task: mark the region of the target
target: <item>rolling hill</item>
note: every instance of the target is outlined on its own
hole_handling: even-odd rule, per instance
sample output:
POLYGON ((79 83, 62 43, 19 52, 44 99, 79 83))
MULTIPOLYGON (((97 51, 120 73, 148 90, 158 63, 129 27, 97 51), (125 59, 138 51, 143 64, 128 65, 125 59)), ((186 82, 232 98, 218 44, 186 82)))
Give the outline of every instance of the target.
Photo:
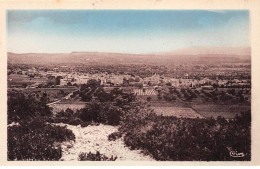
POLYGON ((237 63, 250 62, 251 58, 250 47, 195 47, 191 48, 177 50, 166 52, 147 54, 137 54, 115 53, 91 52, 83 52, 61 53, 56 53, 52 54, 46 53, 26 53, 20 54, 12 53, 8 52, 8 63, 17 64, 37 64, 41 65, 50 64, 64 64, 68 65, 75 64, 153 64, 162 65, 191 63, 210 63, 208 64, 217 63, 237 63))

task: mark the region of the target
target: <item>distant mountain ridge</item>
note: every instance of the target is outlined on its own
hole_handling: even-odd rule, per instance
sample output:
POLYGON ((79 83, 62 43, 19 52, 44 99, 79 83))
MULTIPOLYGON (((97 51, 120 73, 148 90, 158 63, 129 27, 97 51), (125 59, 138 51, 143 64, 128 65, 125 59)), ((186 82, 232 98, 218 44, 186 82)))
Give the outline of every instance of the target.
POLYGON ((204 63, 218 61, 216 62, 221 62, 222 59, 224 63, 225 62, 249 62, 251 59, 251 52, 250 47, 195 47, 191 48, 177 50, 166 52, 147 54, 135 54, 119 53, 97 52, 82 52, 60 53, 29 53, 19 54, 8 52, 8 62, 16 64, 80 64, 165 64, 196 63, 204 63))
POLYGON ((175 50, 166 52, 155 53, 155 54, 164 55, 204 55, 208 54, 215 55, 251 55, 251 48, 249 47, 191 47, 193 48, 188 48, 175 50))

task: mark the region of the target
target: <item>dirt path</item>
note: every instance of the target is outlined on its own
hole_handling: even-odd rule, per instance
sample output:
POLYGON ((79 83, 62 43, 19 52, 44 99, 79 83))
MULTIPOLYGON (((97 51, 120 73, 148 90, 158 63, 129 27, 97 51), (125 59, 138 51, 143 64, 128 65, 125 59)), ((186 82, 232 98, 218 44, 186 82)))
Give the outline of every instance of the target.
POLYGON ((98 151, 108 157, 114 156, 113 157, 117 156, 117 160, 122 160, 149 161, 153 160, 151 157, 142 155, 139 150, 131 150, 127 147, 125 145, 122 138, 114 141, 108 141, 108 135, 118 130, 118 128, 113 126, 106 125, 90 126, 85 127, 68 125, 62 124, 58 124, 61 126, 67 126, 68 129, 72 130, 75 135, 76 139, 75 141, 67 142, 63 142, 61 146, 63 151, 61 160, 68 161, 74 160, 78 160, 78 155, 82 152, 88 153, 90 152, 95 153, 98 151))

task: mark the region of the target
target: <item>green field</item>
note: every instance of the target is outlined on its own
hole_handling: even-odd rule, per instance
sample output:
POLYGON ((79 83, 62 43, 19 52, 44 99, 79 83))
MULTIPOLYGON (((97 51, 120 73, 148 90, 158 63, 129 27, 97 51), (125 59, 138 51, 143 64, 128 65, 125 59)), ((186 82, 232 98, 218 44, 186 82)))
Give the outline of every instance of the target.
POLYGON ((192 108, 176 107, 152 107, 157 115, 170 116, 175 116, 179 118, 183 117, 184 118, 202 118, 204 117, 194 111, 192 108))
POLYGON ((245 112, 249 110, 250 110, 250 106, 236 105, 225 105, 207 104, 201 104, 199 105, 193 105, 192 108, 198 112, 200 114, 205 117, 211 117, 216 118, 219 116, 221 116, 227 119, 233 118, 237 115, 235 114, 240 114, 241 112, 245 112))
POLYGON ((84 103, 72 103, 74 104, 66 103, 59 103, 51 105, 49 106, 53 108, 53 113, 56 113, 61 111, 64 110, 64 111, 68 108, 74 111, 84 108, 86 103, 82 102, 84 103))
POLYGON ((12 90, 21 91, 26 94, 29 95, 29 94, 33 95, 37 98, 40 99, 45 94, 46 94, 48 99, 47 101, 48 103, 56 101, 62 99, 60 100, 65 100, 65 97, 69 94, 76 90, 76 88, 14 88, 10 88, 7 90, 12 90))
POLYGON ((21 85, 28 85, 36 83, 42 83, 47 81, 47 78, 30 78, 30 77, 26 75, 22 75, 12 74, 13 75, 9 75, 8 78, 8 86, 21 85))

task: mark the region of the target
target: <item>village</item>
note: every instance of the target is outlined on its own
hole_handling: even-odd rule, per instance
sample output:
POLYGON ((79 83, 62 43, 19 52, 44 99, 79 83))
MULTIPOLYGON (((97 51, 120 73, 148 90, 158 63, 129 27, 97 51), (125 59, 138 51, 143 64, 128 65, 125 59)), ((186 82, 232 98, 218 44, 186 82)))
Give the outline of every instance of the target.
MULTIPOLYGON (((112 86, 121 87, 128 87, 133 86, 141 88, 153 86, 154 88, 165 85, 176 87, 178 88, 185 87, 189 87, 193 88, 202 87, 205 89, 212 89, 216 86, 222 88, 251 88, 251 79, 232 79, 227 80, 221 79, 211 79, 206 77, 198 78, 190 78, 188 73, 183 73, 183 77, 167 77, 163 75, 155 74, 149 77, 142 78, 137 75, 106 73, 108 72, 102 73, 93 74, 87 73, 82 73, 67 71, 69 70, 67 66, 61 66, 61 68, 54 68, 53 71, 43 71, 33 68, 26 70, 17 70, 13 71, 13 73, 9 75, 9 81, 12 81, 12 76, 14 74, 30 78, 31 79, 45 79, 45 84, 46 84, 55 80, 59 78, 58 83, 53 84, 57 87, 72 86, 76 86, 87 83, 90 79, 94 79, 100 81, 101 85, 105 87, 114 87, 112 86)), ((29 88, 36 88, 42 85, 42 83, 34 83, 25 87, 29 88)))
POLYGON ((147 161, 148 166, 152 161, 200 162, 239 161, 251 161, 252 148, 251 143, 252 134, 251 125, 256 119, 251 118, 251 104, 254 99, 250 96, 256 87, 252 84, 253 58, 255 51, 250 32, 251 24, 251 9, 227 10, 174 10, 168 9, 148 10, 144 9, 136 10, 100 10, 92 3, 93 9, 68 10, 56 9, 48 10, 18 10, 11 8, 5 11, 6 24, 6 40, 3 44, 4 78, 8 75, 3 85, 3 110, 7 112, 3 119, 7 125, 3 129, 8 132, 3 135, 7 150, 6 161, 100 161, 147 161))
MULTIPOLYGON (((216 118, 220 115, 229 118, 235 117, 239 110, 248 110, 251 102, 251 79, 240 79, 229 77, 229 79, 218 79, 218 76, 212 78, 195 76, 189 76, 189 73, 184 72, 182 76, 170 77, 154 73, 153 75, 141 78, 139 75, 130 74, 101 72, 93 73, 73 71, 67 66, 58 66, 48 71, 32 67, 27 69, 25 65, 21 68, 9 69, 8 82, 9 90, 15 89, 19 89, 30 93, 34 93, 40 97, 42 93, 48 95, 48 103, 56 110, 66 110, 68 107, 74 110, 83 108, 87 100, 76 95, 82 85, 86 85, 89 81, 94 80, 98 82, 106 92, 110 92, 112 90, 117 88, 136 95, 138 99, 151 104, 151 106, 158 110, 159 114, 163 114, 164 110, 171 116, 173 115, 180 116, 174 112, 188 112, 192 111, 200 114, 200 117, 210 117, 212 116, 216 118), (236 107, 235 111, 229 112, 232 106, 236 107), (60 102, 57 104, 52 104, 58 101, 60 102), (171 109, 166 108, 171 106, 171 109), (225 109, 223 109, 223 104, 225 109)), ((188 113, 186 117, 193 117, 192 113, 188 113)))

